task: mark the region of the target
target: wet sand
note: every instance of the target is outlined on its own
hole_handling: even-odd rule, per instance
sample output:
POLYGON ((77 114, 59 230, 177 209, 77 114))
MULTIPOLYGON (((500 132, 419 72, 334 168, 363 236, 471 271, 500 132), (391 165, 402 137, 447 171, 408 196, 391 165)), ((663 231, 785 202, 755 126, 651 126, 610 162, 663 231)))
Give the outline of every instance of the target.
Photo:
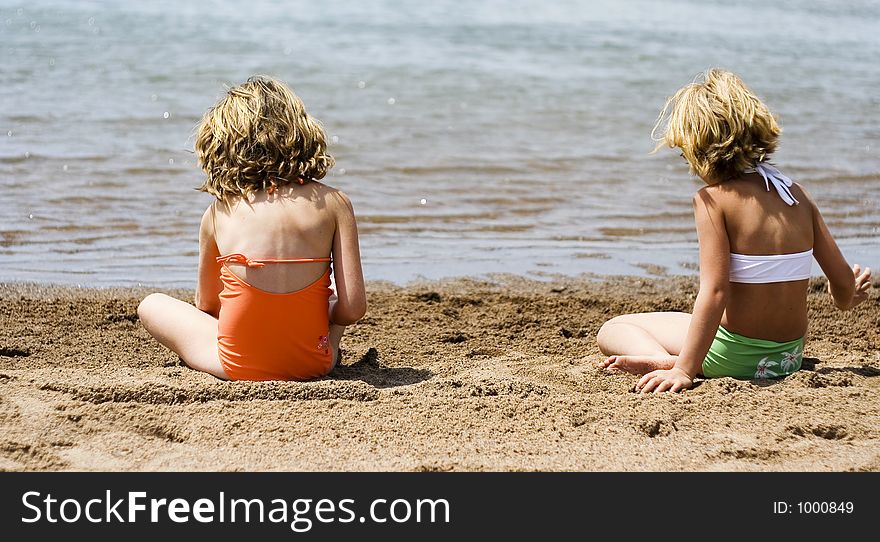
MULTIPOLYGON (((870 300, 852 312, 840 313, 829 303, 819 279, 810 286, 811 334, 803 370, 783 381, 751 382, 725 378, 700 382, 694 389, 678 395, 641 395, 632 392, 636 377, 594 368, 600 356, 594 333, 607 318, 627 311, 690 310, 696 291, 695 278, 555 279, 546 283, 501 276, 491 281, 460 280, 418 283, 403 287, 383 283, 370 285, 368 316, 346 333, 343 365, 328 378, 314 382, 227 383, 189 369, 151 338, 138 323, 134 308, 147 290, 62 288, 19 284, 0 285, 0 470, 152 471, 192 470, 379 471, 487 470, 646 471, 879 471, 880 461, 880 301, 875 290, 870 300)), ((192 291, 174 290, 166 293, 190 300, 192 291)))

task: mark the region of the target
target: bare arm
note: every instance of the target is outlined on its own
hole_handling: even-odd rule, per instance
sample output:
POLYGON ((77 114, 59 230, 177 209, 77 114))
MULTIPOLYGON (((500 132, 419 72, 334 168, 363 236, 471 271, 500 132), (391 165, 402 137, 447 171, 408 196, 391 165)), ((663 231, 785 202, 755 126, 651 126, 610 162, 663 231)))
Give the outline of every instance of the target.
POLYGON ((204 214, 201 221, 199 233, 199 258, 198 281, 195 297, 195 304, 198 309, 215 317, 219 317, 220 305, 219 296, 223 287, 220 277, 220 266, 215 259, 220 256, 215 237, 213 214, 215 211, 213 203, 204 214))
POLYGON ((704 189, 694 196, 694 211, 700 249, 700 284, 685 342, 673 368, 667 371, 655 371, 642 377, 636 386, 643 392, 679 391, 692 386, 694 377, 700 373, 703 361, 713 341, 727 303, 729 292, 729 268, 730 254, 729 241, 722 212, 704 189))
POLYGON ((332 254, 335 282, 337 290, 337 300, 330 306, 330 321, 334 324, 343 326, 353 324, 362 318, 366 312, 367 306, 366 296, 359 249, 358 232, 353 207, 348 197, 343 192, 338 192, 336 226, 336 230, 333 241, 332 254))
POLYGON ((847 310, 856 306, 867 298, 867 291, 871 285, 871 270, 867 267, 863 272, 858 264, 850 267, 832 236, 818 208, 810 196, 804 191, 812 210, 814 237, 814 243, 813 254, 828 279, 828 287, 834 304, 841 310, 847 310))
POLYGON ((729 292, 729 270, 730 254, 729 241, 722 213, 715 203, 701 191, 694 197, 694 210, 700 250, 700 285, 686 339, 675 366, 685 371, 692 380, 700 372, 703 361, 713 341, 727 303, 729 292))

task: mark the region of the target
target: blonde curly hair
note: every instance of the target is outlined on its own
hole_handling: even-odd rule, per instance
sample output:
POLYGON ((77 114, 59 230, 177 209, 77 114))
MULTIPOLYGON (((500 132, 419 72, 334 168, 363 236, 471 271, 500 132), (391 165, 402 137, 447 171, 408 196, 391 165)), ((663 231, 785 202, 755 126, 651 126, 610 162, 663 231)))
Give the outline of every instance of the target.
POLYGON ((231 88, 219 102, 205 113, 196 131, 195 148, 199 164, 208 176, 198 190, 210 193, 223 202, 236 197, 248 197, 258 190, 274 188, 292 182, 302 183, 323 178, 335 162, 328 152, 325 134, 320 123, 306 113, 303 103, 284 83, 266 76, 253 76, 241 85, 231 88))
POLYGON ((765 160, 776 150, 781 129, 775 118, 764 104, 735 73, 712 67, 690 84, 677 91, 665 104, 652 131, 652 137, 657 143, 653 153, 664 146, 679 147, 690 166, 690 170, 709 184, 715 184, 736 177, 746 170, 765 160))

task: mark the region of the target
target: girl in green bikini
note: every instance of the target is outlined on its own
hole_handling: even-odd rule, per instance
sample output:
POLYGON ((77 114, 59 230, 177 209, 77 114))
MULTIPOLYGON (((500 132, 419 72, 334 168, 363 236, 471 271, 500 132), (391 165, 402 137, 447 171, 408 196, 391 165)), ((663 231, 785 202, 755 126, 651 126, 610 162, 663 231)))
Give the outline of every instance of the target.
POLYGON ((734 73, 710 68, 700 81, 687 85, 668 100, 655 127, 659 147, 679 147, 692 172, 707 184, 692 198, 700 249, 700 286, 692 314, 667 312, 622 315, 605 322, 596 337, 601 351, 609 357, 599 365, 643 376, 635 387, 642 392, 678 391, 692 387, 695 376, 749 379, 769 378, 788 375, 800 369, 808 323, 806 295, 813 257, 827 277, 831 296, 838 309, 847 310, 866 300, 871 283, 869 270, 847 264, 815 204, 805 190, 767 162, 777 145, 780 128, 768 109, 734 73))

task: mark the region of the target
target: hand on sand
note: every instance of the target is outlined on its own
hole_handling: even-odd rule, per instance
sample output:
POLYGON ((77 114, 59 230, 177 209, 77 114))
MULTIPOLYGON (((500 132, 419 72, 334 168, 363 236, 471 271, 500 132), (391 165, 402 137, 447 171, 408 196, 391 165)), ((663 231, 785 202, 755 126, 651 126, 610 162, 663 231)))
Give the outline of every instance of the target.
POLYGON ((871 286, 871 269, 867 266, 862 273, 860 265, 856 264, 853 267, 853 272, 855 280, 855 290, 850 308, 854 307, 866 300, 868 297, 868 291, 871 286))
POLYGON ((642 393, 647 393, 651 392, 658 393, 668 391, 676 392, 693 387, 693 379, 686 372, 681 369, 673 367, 667 370, 659 370, 648 373, 641 378, 636 385, 636 390, 642 393))
POLYGON ((598 363, 598 368, 609 369, 615 369, 627 372, 636 375, 643 375, 655 371, 663 369, 670 369, 676 364, 677 356, 664 355, 660 356, 634 356, 612 355, 605 360, 598 363))

